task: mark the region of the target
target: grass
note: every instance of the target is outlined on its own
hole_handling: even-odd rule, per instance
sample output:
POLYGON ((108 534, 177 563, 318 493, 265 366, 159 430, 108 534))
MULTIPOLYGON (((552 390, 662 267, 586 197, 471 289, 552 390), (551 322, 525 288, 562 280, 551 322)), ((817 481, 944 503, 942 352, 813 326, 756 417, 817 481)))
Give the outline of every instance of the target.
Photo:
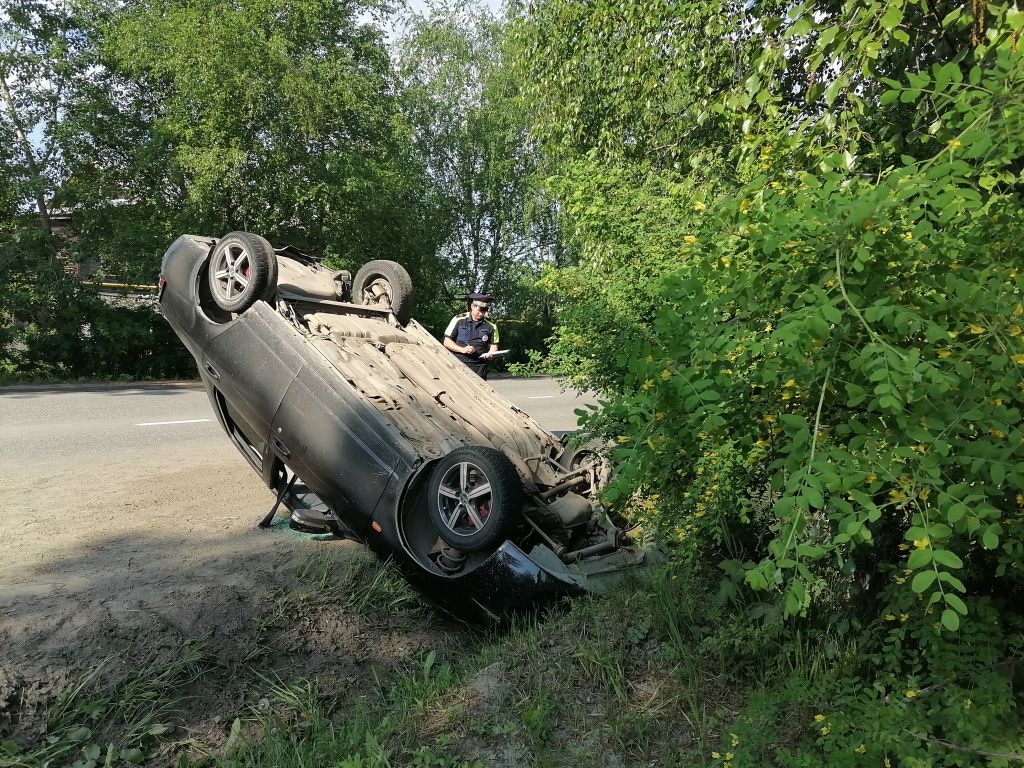
MULTIPOLYGON (((849 730, 850 746, 828 752, 815 715, 822 711, 839 675, 830 628, 784 633, 749 619, 754 606, 718 603, 711 585, 668 578, 628 584, 605 598, 579 600, 543 615, 523 615, 498 630, 434 637, 434 644, 393 664, 379 662, 364 684, 339 692, 328 678, 306 673, 274 643, 274 632, 289 636, 316 630, 319 617, 331 615, 363 626, 374 639, 406 628, 421 633, 431 617, 392 568, 358 551, 343 561, 334 548, 315 551, 297 570, 298 583, 257 630, 268 634, 263 653, 233 667, 228 674, 244 678, 244 697, 218 714, 222 737, 182 730, 177 715, 206 684, 200 675, 223 681, 227 672, 213 664, 200 643, 188 646, 178 658, 151 661, 114 684, 104 682, 121 660, 116 658, 83 676, 53 703, 45 741, 30 749, 0 751, 0 768, 79 764, 84 768, 125 762, 175 761, 180 768, 259 768, 266 766, 339 766, 343 768, 472 768, 486 764, 537 766, 670 766, 858 765, 861 723, 829 719, 832 728, 849 730), (850 761, 830 762, 839 753, 850 761)), ((880 747, 867 754, 879 764, 888 753, 880 747)))
POLYGON ((0 768, 15 768, 73 764, 85 768, 102 765, 112 765, 121 760, 138 764, 156 756, 162 740, 174 730, 174 722, 188 701, 186 691, 208 668, 202 640, 186 645, 180 654, 166 660, 153 656, 138 665, 136 653, 128 651, 117 657, 111 657, 89 670, 60 694, 51 708, 46 721, 46 735, 41 744, 25 749, 10 741, 0 744, 0 768), (114 666, 126 668, 130 672, 116 682, 104 682, 114 666))

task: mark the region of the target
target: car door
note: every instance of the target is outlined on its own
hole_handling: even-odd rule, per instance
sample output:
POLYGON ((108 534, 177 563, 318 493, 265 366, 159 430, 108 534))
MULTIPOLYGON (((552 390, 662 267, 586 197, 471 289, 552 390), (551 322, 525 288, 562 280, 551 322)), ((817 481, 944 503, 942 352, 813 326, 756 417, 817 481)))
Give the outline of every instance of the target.
POLYGON ((322 359, 317 359, 318 353, 306 344, 311 359, 291 384, 273 422, 272 447, 285 462, 319 497, 333 508, 352 531, 362 536, 391 478, 398 473, 397 487, 402 488, 418 461, 396 428, 379 414, 369 402, 322 359))
POLYGON ((216 391, 218 400, 232 425, 242 432, 261 459, 268 456, 271 424, 288 388, 303 364, 301 339, 280 315, 264 302, 259 302, 228 323, 203 349, 202 374, 216 391))

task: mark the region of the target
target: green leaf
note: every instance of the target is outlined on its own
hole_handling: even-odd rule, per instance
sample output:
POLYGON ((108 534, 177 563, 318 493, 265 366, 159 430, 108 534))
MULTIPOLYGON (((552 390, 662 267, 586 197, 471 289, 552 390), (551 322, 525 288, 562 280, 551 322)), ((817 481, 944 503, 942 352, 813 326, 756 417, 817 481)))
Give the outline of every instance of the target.
POLYGON ((0 741, 0 748, 7 756, 14 756, 19 754, 21 750, 18 744, 10 740, 0 741))
POLYGON ((936 581, 938 574, 933 570, 918 572, 911 582, 911 588, 914 592, 919 594, 924 592, 936 581))
POLYGON ((824 500, 822 494, 817 489, 808 486, 803 489, 802 494, 807 503, 808 507, 820 509, 824 506, 824 500))
POLYGON ((959 569, 963 568, 963 561, 954 553, 948 550, 942 549, 934 549, 933 554, 935 562, 948 568, 959 569))
POLYGON ((928 564, 933 560, 933 551, 927 547, 922 549, 916 549, 910 553, 907 563, 908 568, 916 569, 928 564))
POLYGON ((944 628, 950 631, 956 631, 959 629, 960 619, 956 612, 948 608, 943 611, 941 618, 941 622, 944 628))
POLYGON ((131 747, 122 751, 121 757, 128 762, 137 765, 142 763, 146 760, 145 755, 142 750, 136 747, 131 747))
POLYGON ((903 12, 901 3, 895 3, 890 5, 881 19, 881 24, 884 29, 891 30, 898 26, 903 21, 903 12))
POLYGON ((787 31, 785 37, 788 38, 805 35, 811 31, 812 27, 812 22, 805 17, 801 17, 793 23, 787 31))
POLYGON ((83 725, 78 725, 67 732, 66 739, 74 742, 83 741, 90 738, 92 734, 92 730, 83 725))
POLYGON ((1002 485, 1006 475, 1006 465, 998 461, 993 461, 990 467, 990 472, 993 483, 998 486, 1002 485))
POLYGON ((967 615, 968 611, 966 604, 959 596, 947 592, 944 596, 946 604, 962 615, 967 615))
POLYGON ((992 550, 998 547, 999 541, 999 536, 995 529, 995 526, 989 526, 982 535, 982 546, 986 549, 992 550))

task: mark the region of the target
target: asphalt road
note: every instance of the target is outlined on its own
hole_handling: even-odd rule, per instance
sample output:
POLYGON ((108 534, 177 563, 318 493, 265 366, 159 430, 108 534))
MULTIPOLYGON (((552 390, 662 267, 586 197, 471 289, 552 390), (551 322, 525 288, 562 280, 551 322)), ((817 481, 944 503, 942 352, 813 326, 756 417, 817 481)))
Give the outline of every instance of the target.
MULTIPOLYGON (((166 460, 179 461, 184 454, 200 462, 205 454, 221 455, 230 445, 215 419, 205 392, 199 386, 125 386, 72 387, 0 388, 0 465, 6 473, 29 474, 51 470, 109 466, 118 461, 159 463, 166 460)), ((556 380, 544 378, 524 379, 493 379, 489 382, 512 402, 536 418, 548 431, 574 430, 576 423, 575 409, 594 399, 563 391, 556 380)))

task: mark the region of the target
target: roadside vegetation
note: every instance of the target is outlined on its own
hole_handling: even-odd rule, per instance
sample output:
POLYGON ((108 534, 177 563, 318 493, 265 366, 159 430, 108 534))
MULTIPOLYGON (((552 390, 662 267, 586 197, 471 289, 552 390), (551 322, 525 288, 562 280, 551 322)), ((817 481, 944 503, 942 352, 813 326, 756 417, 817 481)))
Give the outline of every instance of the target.
MULTIPOLYGON (((383 256, 405 262, 421 291, 424 320, 441 324, 466 288, 492 289, 502 297, 523 371, 554 372, 601 394, 603 408, 586 415, 585 429, 610 442, 618 471, 604 501, 663 542, 671 561, 658 579, 463 643, 456 654, 444 646, 382 676, 364 697, 324 696, 316 678, 261 679, 242 707, 226 713, 224 742, 178 750, 183 764, 491 765, 1000 766, 1023 763, 1024 579, 1024 12, 1007 2, 610 3, 543 0, 514 5, 504 22, 479 9, 440 5, 410 22, 392 57, 364 15, 377 7, 302 0, 138 2, 128 15, 100 2, 58 13, 48 4, 18 0, 0 61, 10 82, 26 90, 6 108, 0 145, 0 235, 10 279, 0 282, 5 375, 169 374, 182 364, 174 341, 152 346, 162 327, 153 317, 111 315, 64 267, 91 259, 112 272, 152 276, 161 251, 178 232, 246 228, 327 254, 341 267, 383 256), (75 96, 42 131, 55 160, 47 167, 17 135, 47 119, 58 80, 75 96), (79 213, 70 233, 54 232, 45 205, 55 198, 79 213)), ((331 592, 338 574, 312 566, 305 578, 320 586, 287 608, 292 621, 331 592)), ((392 585, 386 598, 409 610, 410 599, 392 585)), ((83 757, 103 764, 102 738, 83 757)), ((144 751, 145 737, 114 745, 144 751)))

